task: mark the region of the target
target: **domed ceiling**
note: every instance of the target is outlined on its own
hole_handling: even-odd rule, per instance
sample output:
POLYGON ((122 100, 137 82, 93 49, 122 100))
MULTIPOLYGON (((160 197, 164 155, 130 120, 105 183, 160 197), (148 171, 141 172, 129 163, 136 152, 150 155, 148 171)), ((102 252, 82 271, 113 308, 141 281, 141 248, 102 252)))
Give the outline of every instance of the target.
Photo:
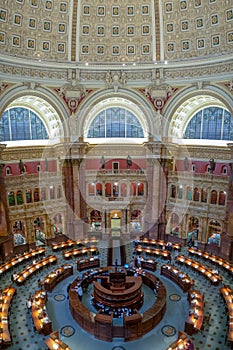
POLYGON ((0 0, 0 45, 1 53, 5 55, 60 62, 121 63, 146 63, 185 60, 189 59, 231 54, 233 45, 233 9, 231 0, 142 0, 138 1, 110 0, 106 1, 102 0, 0 0))

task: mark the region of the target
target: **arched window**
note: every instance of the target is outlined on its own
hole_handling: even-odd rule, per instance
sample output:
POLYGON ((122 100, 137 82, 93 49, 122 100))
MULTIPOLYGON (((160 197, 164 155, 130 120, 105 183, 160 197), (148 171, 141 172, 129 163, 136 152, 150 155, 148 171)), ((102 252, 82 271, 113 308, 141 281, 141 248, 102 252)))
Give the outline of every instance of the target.
POLYGON ((23 204, 23 200, 22 191, 20 190, 18 191, 17 191, 16 195, 16 199, 17 205, 19 205, 23 204))
POLYGON ((100 183, 96 183, 96 195, 102 196, 102 184, 100 183))
POLYGON ((220 191, 219 194, 219 203, 217 204, 222 205, 224 206, 226 201, 226 192, 224 191, 220 191))
POLYGON ((194 188, 194 192, 193 199, 195 201, 199 201, 200 195, 199 189, 198 188, 194 188))
POLYGON ((217 191, 216 190, 212 190, 211 193, 210 200, 210 204, 217 204, 217 191))
POLYGON ((126 109, 118 107, 112 107, 100 112, 94 119, 91 124, 88 131, 88 138, 143 138, 144 136, 143 130, 141 125, 137 117, 133 113, 126 109))
POLYGON ((7 176, 12 174, 12 172, 11 167, 7 166, 9 167, 6 167, 6 174, 7 176))
POLYGON ((131 183, 130 186, 130 196, 136 196, 136 187, 137 187, 136 183, 131 183))
POLYGON ((138 192, 138 196, 143 196, 144 194, 144 184, 140 182, 140 183, 137 184, 138 190, 137 188, 138 192))
POLYGON ((32 201, 32 191, 29 189, 27 189, 26 192, 26 203, 31 203, 32 201))
POLYGON ((111 197, 111 184, 110 183, 106 183, 105 186, 105 196, 107 197, 111 197))
POLYGON ((38 173, 39 172, 41 171, 41 167, 40 164, 38 164, 36 169, 38 173))
POLYGON ((171 187, 171 198, 176 198, 176 187, 177 186, 173 185, 171 187))
POLYGON ((36 202, 40 201, 39 190, 39 188, 35 188, 34 191, 34 202, 36 202))
POLYGON ((50 199, 55 199, 55 187, 51 185, 50 188, 50 199))
POLYGON ((196 165, 194 164, 192 164, 192 170, 194 173, 196 169, 196 165))
POLYGON ((88 185, 88 195, 90 196, 94 196, 95 194, 95 183, 91 183, 89 184, 88 185))
POLYGON ((204 189, 202 189, 201 192, 201 202, 206 203, 207 202, 207 198, 208 194, 206 190, 204 189))
POLYGON ((192 200, 193 198, 193 191, 191 187, 187 187, 186 194, 186 199, 188 200, 192 200))
POLYGON ((9 192, 8 195, 8 202, 9 206, 14 206, 15 204, 15 199, 14 192, 9 192))
POLYGON ((37 140, 48 139, 48 134, 45 126, 43 122, 38 115, 29 109, 24 107, 15 107, 5 111, 0 119, 0 141, 6 141, 29 140, 37 140))
POLYGON ((220 107, 213 106, 213 107, 204 108, 196 113, 189 122, 186 128, 184 135, 184 139, 201 139, 224 140, 233 140, 233 119, 231 115, 227 110, 220 107))
POLYGON ((183 187, 181 186, 179 186, 178 191, 178 198, 181 199, 182 199, 183 195, 183 187))
POLYGON ((41 190, 41 200, 44 201, 47 199, 47 192, 45 187, 44 186, 41 190))
POLYGON ((57 191, 57 198, 61 198, 62 196, 62 192, 61 187, 59 184, 57 191))
POLYGON ((228 171, 227 166, 223 166, 222 168, 222 172, 221 170, 222 174, 227 175, 228 172, 227 169, 228 171))
POLYGON ((121 183, 120 187, 121 195, 122 197, 126 197, 127 195, 127 187, 126 183, 121 183))

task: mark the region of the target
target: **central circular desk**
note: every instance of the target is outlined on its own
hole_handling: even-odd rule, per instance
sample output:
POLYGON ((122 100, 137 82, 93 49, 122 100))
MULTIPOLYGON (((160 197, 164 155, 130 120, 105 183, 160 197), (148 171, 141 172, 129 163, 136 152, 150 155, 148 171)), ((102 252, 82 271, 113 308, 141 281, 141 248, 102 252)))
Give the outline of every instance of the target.
POLYGON ((85 272, 81 280, 74 280, 69 290, 69 305, 71 313, 76 322, 85 330, 99 339, 111 342, 113 338, 122 338, 126 341, 131 341, 140 338, 154 328, 162 319, 166 310, 166 290, 161 280, 152 274, 146 271, 142 271, 138 276, 133 276, 133 271, 129 270, 123 271, 120 276, 116 276, 114 267, 104 267, 85 272), (85 291, 92 282, 94 286, 94 291, 93 295, 94 305, 98 308, 98 302, 109 308, 109 314, 104 313, 100 307, 96 314, 82 304, 75 289, 79 283, 85 291), (143 283, 156 292, 154 304, 142 313, 138 312, 143 302, 143 293, 141 289, 143 283), (123 312, 123 326, 114 321, 114 310, 117 308, 129 308, 134 311, 131 315, 123 312), (121 283, 119 277, 123 279, 121 283))

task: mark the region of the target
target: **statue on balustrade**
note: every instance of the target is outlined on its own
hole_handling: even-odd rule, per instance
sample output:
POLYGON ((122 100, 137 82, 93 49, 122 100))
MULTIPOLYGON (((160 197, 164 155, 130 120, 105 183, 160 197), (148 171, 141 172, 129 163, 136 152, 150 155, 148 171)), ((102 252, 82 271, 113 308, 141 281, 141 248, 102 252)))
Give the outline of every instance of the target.
POLYGON ((19 164, 20 174, 24 173, 25 171, 24 165, 21 159, 20 158, 19 164))

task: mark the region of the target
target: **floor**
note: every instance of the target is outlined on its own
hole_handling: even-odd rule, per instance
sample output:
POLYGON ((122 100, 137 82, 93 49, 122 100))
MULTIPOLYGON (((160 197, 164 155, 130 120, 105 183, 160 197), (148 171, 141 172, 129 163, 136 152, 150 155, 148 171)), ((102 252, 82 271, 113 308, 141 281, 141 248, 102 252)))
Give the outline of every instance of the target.
MULTIPOLYGON (((53 326, 53 330, 59 330, 61 339, 73 350, 114 350, 141 350, 142 348, 148 350, 165 350, 177 337, 179 330, 183 330, 186 317, 188 313, 188 309, 187 294, 182 292, 180 288, 174 283, 160 275, 160 267, 165 261, 158 259, 157 271, 153 272, 162 280, 167 290, 167 310, 162 320, 153 330, 137 341, 125 342, 121 339, 116 339, 112 342, 106 342, 98 340, 81 329, 73 319, 69 311, 66 288, 68 284, 76 278, 79 273, 76 267, 76 259, 72 259, 68 261, 74 266, 74 275, 69 277, 55 287, 52 293, 48 293, 47 311, 52 321, 53 326), (164 331, 168 325, 172 331, 168 336, 164 331), (175 295, 178 298, 171 298, 175 295)), ((44 340, 48 337, 39 334, 33 330, 33 322, 30 313, 27 314, 26 301, 30 293, 33 295, 38 288, 37 283, 38 278, 42 279, 56 267, 52 266, 43 270, 36 275, 32 277, 22 286, 16 286, 17 292, 12 301, 10 312, 10 326, 12 337, 12 345, 7 348, 10 350, 43 350, 47 349, 44 340)), ((210 324, 206 326, 204 332, 200 332, 190 338, 193 340, 196 350, 203 350, 207 349, 216 350, 227 350, 231 348, 225 344, 227 317, 225 310, 225 306, 220 297, 219 287, 210 286, 208 281, 203 277, 198 276, 187 267, 182 269, 189 274, 191 278, 195 279, 195 288, 205 293, 206 307, 205 311, 211 314, 210 324)), ((27 265, 24 263, 10 271, 1 277, 1 288, 11 284, 11 274, 21 270, 27 265)), ((100 254, 101 266, 106 265, 107 257, 107 241, 99 241, 98 243, 100 254)), ((127 263, 132 259, 134 246, 132 242, 125 242, 127 257, 127 263)), ((149 306, 151 302, 151 291, 144 287, 145 301, 141 311, 149 306)), ((221 270, 220 272, 223 277, 223 284, 229 284, 233 289, 233 283, 232 279, 227 272, 221 270)), ((89 289, 85 295, 84 293, 83 302, 92 309, 89 298, 91 291, 89 289)), ((61 265, 66 262, 63 258, 61 252, 56 253, 58 259, 57 266, 61 265)), ((50 248, 46 246, 46 255, 53 253, 50 248)), ((187 254, 187 248, 183 247, 181 254, 187 254)))

